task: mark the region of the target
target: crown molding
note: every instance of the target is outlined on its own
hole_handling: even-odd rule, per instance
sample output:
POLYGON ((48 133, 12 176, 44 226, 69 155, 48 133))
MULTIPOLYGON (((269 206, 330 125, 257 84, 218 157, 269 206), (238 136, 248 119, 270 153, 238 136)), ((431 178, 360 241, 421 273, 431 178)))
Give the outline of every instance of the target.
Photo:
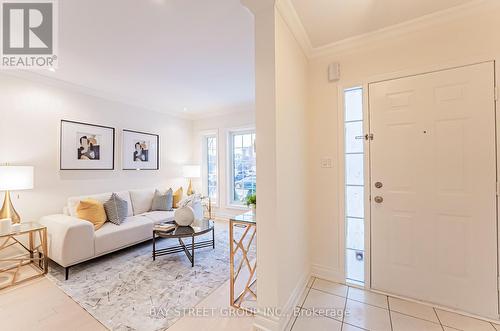
POLYGON ((211 117, 225 115, 236 112, 253 110, 252 104, 236 105, 233 107, 227 107, 223 110, 208 110, 207 112, 189 113, 182 113, 165 110, 161 110, 144 104, 137 100, 94 89, 81 85, 72 83, 38 73, 34 71, 18 70, 5 70, 0 72, 0 76, 4 75, 21 79, 74 92, 106 100, 123 104, 147 111, 153 112, 185 120, 196 120, 211 117))
POLYGON ((271 8, 275 5, 275 0, 240 0, 241 5, 245 7, 249 10, 255 15, 261 11, 271 8))
POLYGON ((371 32, 349 38, 319 47, 313 49, 310 58, 315 58, 323 56, 347 52, 364 45, 379 42, 384 40, 396 38, 406 34, 432 27, 433 26, 465 17, 500 6, 500 1, 496 0, 476 0, 465 4, 453 7, 394 25, 371 32))
POLYGON ((313 54, 313 48, 307 33, 303 24, 291 1, 292 0, 278 0, 276 3, 276 7, 278 11, 281 15, 285 22, 288 26, 295 38, 301 47, 307 58, 313 54))
POLYGON ((449 8, 394 25, 389 26, 378 30, 355 36, 348 38, 322 46, 317 47, 313 47, 309 37, 293 5, 290 0, 279 0, 275 3, 277 8, 306 55, 310 59, 347 52, 365 45, 378 42, 384 40, 395 38, 409 33, 431 27, 438 24, 462 18, 500 6, 500 1, 496 0, 474 0, 465 4, 449 8))

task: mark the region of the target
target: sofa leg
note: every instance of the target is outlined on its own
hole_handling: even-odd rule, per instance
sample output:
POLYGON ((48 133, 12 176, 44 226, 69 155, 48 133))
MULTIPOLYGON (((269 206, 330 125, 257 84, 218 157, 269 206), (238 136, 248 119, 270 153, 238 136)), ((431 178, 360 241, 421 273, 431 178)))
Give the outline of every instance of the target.
POLYGON ((69 268, 71 267, 65 267, 65 280, 68 280, 69 276, 69 268))

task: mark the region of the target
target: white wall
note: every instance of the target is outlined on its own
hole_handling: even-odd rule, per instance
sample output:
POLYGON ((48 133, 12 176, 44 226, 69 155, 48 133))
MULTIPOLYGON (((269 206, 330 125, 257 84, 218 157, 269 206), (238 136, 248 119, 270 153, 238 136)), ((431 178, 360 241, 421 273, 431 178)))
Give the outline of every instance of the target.
POLYGON ((13 202, 24 220, 35 220, 43 215, 60 212, 68 196, 87 194, 136 188, 163 187, 182 184, 186 187, 186 182, 182 177, 181 166, 190 162, 191 155, 192 123, 189 121, 76 92, 68 89, 1 74, 0 81, 0 163, 8 162, 14 165, 33 165, 35 169, 35 190, 19 192, 19 199, 15 198, 13 202), (115 171, 59 171, 59 131, 61 119, 92 123, 115 127, 116 131, 115 158, 115 171), (121 130, 124 128, 160 134, 160 171, 121 171, 121 130))
POLYGON ((363 84, 375 76, 409 70, 423 72, 432 67, 443 67, 449 64, 468 64, 478 60, 500 59, 500 46, 498 35, 500 28, 500 1, 484 10, 472 10, 454 19, 445 18, 446 21, 422 28, 417 31, 358 46, 354 49, 334 54, 323 56, 310 60, 310 79, 309 84, 310 106, 308 115, 309 121, 309 189, 312 198, 307 201, 310 212, 311 239, 313 272, 323 277, 340 280, 343 275, 342 257, 344 253, 340 244, 343 235, 338 203, 340 191, 338 182, 339 174, 337 165, 330 169, 320 169, 320 158, 325 157, 333 157, 336 165, 343 160, 338 157, 338 135, 343 133, 338 131, 338 114, 343 110, 338 107, 338 90, 342 87, 363 84), (341 80, 337 83, 328 83, 327 78, 327 66, 333 62, 339 62, 341 66, 341 80))
POLYGON ((293 35, 272 1, 244 1, 255 15, 256 38, 256 108, 258 205, 257 210, 258 270, 258 303, 259 309, 255 322, 256 328, 264 330, 283 330, 288 319, 286 315, 277 314, 265 309, 276 308, 285 313, 291 313, 306 283, 310 270, 307 193, 307 101, 308 64, 307 59, 293 35))
MULTIPOLYGON (((236 208, 230 205, 229 190, 228 190, 230 171, 229 163, 228 138, 229 133, 233 130, 244 129, 255 129, 255 113, 253 110, 232 113, 200 119, 193 121, 193 135, 192 139, 193 145, 193 164, 202 165, 203 145, 203 137, 208 133, 217 135, 218 149, 218 172, 219 196, 218 207, 213 209, 215 216, 222 218, 228 218, 232 216, 240 214, 248 210, 246 207, 236 208)), ((196 190, 201 192, 203 188, 202 180, 206 180, 202 173, 202 178, 193 181, 193 185, 196 190)))
POLYGON ((280 262, 278 290, 279 298, 279 307, 287 309, 295 306, 297 297, 305 284, 310 271, 309 240, 308 229, 309 217, 309 208, 306 201, 307 193, 307 145, 308 69, 308 60, 278 11, 276 17, 276 148, 277 210, 279 250, 278 254, 280 262))

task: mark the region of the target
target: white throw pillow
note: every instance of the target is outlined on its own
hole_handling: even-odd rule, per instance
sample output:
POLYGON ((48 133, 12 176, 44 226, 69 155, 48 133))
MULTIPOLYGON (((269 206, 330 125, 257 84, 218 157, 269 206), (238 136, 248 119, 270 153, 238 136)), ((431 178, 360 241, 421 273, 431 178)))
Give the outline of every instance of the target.
POLYGON ((143 213, 151 211, 155 190, 156 189, 145 189, 143 190, 133 190, 129 191, 133 209, 133 214, 136 215, 143 214, 143 213))

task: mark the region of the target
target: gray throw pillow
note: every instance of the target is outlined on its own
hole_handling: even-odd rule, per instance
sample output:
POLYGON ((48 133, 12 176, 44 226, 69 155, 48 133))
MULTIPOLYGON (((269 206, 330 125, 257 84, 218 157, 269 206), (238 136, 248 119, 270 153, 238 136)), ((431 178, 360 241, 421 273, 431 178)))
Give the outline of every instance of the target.
POLYGON ((153 200, 152 207, 152 211, 171 211, 173 208, 173 191, 171 188, 165 192, 163 195, 160 191, 156 190, 155 193, 153 200))
POLYGON ((113 193, 108 201, 104 202, 104 209, 105 209, 108 221, 109 221, 117 225, 119 225, 126 219, 128 210, 128 202, 122 199, 115 193, 113 193))

